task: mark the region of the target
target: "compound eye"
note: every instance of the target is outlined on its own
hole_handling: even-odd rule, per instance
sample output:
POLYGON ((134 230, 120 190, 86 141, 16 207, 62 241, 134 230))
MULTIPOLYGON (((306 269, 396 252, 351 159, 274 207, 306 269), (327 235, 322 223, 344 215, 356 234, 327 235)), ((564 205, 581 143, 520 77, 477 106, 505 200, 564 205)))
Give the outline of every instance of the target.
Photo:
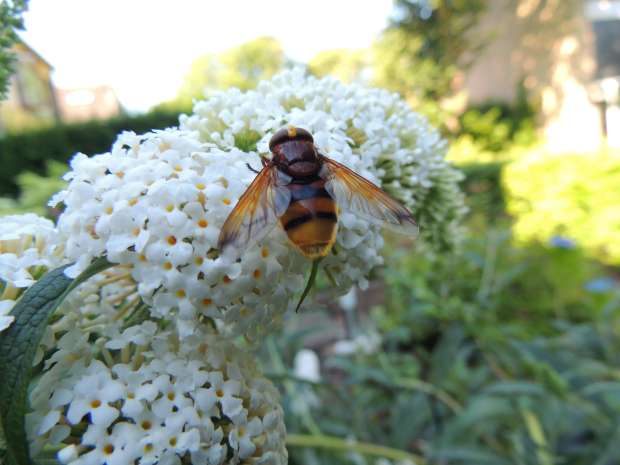
POLYGON ((288 129, 286 128, 282 128, 275 133, 270 140, 269 145, 270 152, 271 151, 273 151, 274 147, 288 140, 289 140, 288 129))
POLYGON ((313 137, 310 133, 310 132, 302 128, 296 128, 296 134, 295 139, 298 140, 305 140, 313 143, 313 137))

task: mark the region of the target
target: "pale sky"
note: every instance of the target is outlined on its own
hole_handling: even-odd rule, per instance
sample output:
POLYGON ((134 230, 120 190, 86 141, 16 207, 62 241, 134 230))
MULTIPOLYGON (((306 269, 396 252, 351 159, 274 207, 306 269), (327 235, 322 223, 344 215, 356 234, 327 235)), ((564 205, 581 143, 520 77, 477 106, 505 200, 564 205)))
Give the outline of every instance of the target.
POLYGON ((321 51, 336 48, 365 48, 385 26, 392 7, 392 0, 174 0, 31 0, 25 19, 26 31, 20 34, 24 40, 47 60, 55 69, 53 79, 57 87, 68 88, 105 84, 115 89, 122 103, 128 110, 142 111, 164 100, 174 97, 192 61, 204 53, 222 51, 263 35, 273 36, 281 42, 288 57, 305 62, 321 51))

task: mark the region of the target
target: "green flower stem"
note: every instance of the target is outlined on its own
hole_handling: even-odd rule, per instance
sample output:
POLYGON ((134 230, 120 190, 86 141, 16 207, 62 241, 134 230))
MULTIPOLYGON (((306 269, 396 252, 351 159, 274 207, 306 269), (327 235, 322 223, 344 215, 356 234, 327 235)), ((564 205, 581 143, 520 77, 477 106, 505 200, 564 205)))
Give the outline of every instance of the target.
POLYGON ((331 436, 321 435, 288 434, 286 442, 288 446, 318 448, 342 451, 356 452, 360 454, 381 457, 397 461, 405 460, 417 465, 425 465, 427 462, 420 456, 409 453, 405 451, 384 446, 347 439, 343 439, 331 436))
POLYGON ((495 231, 491 230, 488 236, 488 240, 485 255, 484 264, 481 277, 478 291, 476 296, 478 301, 482 303, 486 302, 492 291, 493 283, 495 272, 499 242, 499 238, 496 236, 495 231))
POLYGON ((433 396, 450 408, 455 413, 460 413, 464 408, 459 404, 457 400, 438 387, 418 379, 406 379, 402 378, 395 381, 395 387, 401 389, 412 390, 416 390, 427 394, 433 396))

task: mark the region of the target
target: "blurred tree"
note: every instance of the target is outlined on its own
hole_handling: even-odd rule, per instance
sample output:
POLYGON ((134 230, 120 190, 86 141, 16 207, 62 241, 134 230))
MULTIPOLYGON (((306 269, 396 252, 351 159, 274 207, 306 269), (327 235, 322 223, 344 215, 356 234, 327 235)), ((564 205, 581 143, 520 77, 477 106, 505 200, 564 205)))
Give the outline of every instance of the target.
POLYGON ((220 74, 218 84, 220 88, 237 87, 243 90, 254 88, 260 80, 270 78, 284 66, 285 58, 284 52, 279 41, 271 37, 261 37, 225 52, 219 57, 223 68, 220 74))
POLYGON ((231 87, 237 87, 242 90, 254 88, 260 80, 269 78, 285 66, 285 56, 281 44, 273 37, 261 37, 219 54, 207 54, 194 61, 175 100, 165 105, 184 109, 191 107, 192 99, 203 97, 205 90, 223 89, 231 87))
POLYGON ((374 45, 374 81, 378 85, 398 92, 420 111, 424 112, 437 123, 445 123, 445 115, 441 114, 440 101, 452 96, 456 88, 456 82, 459 72, 469 67, 486 40, 474 33, 474 29, 486 7, 488 0, 395 0, 395 7, 391 23, 374 45))
POLYGON ((0 3, 0 100, 5 97, 8 86, 8 81, 13 71, 13 64, 14 56, 10 50, 13 45, 18 39, 16 31, 23 29, 23 23, 22 16, 27 8, 27 0, 2 0, 0 3))
POLYGON ((370 57, 367 50, 334 49, 321 52, 310 60, 308 67, 310 73, 319 77, 330 75, 344 82, 349 83, 355 81, 367 81, 371 67, 370 57))

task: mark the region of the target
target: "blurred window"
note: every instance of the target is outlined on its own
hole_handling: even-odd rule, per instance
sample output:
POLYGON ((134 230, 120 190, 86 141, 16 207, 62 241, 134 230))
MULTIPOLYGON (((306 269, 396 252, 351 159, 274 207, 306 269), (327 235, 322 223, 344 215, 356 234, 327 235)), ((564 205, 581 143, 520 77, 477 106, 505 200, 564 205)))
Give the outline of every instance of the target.
POLYGON ((596 44, 597 78, 620 77, 620 1, 604 0, 598 1, 590 2, 586 4, 586 14, 593 23, 596 44))
POLYGON ((68 105, 75 106, 86 106, 91 105, 95 102, 96 98, 95 94, 92 90, 84 89, 82 90, 77 90, 68 92, 65 97, 65 100, 68 105))
POLYGON ((613 20, 597 21, 593 23, 596 41, 597 77, 602 78, 620 76, 620 19, 613 20))

